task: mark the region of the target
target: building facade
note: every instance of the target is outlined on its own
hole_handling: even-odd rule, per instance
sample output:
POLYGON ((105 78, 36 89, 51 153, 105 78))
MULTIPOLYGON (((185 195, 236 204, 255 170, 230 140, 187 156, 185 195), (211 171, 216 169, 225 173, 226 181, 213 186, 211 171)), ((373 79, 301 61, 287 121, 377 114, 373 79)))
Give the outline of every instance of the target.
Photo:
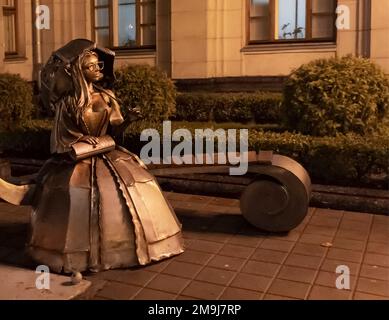
POLYGON ((221 79, 233 77, 240 79, 252 77, 285 77, 295 68, 314 59, 351 54, 370 58, 377 63, 389 74, 389 0, 154 0, 0 0, 0 72, 18 73, 27 80, 37 80, 41 65, 46 62, 53 51, 75 38, 85 38, 97 41, 100 45, 112 48, 117 53, 116 66, 128 63, 157 65, 164 70, 174 79, 221 79))

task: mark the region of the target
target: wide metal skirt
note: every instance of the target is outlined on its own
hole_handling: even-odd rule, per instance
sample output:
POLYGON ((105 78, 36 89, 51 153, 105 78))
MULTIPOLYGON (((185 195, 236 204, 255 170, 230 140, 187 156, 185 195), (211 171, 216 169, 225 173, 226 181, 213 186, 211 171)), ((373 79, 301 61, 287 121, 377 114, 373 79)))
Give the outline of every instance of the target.
POLYGON ((180 224, 173 210, 163 195, 155 179, 134 156, 121 151, 116 150, 109 153, 75 163, 62 159, 50 159, 43 168, 39 176, 38 186, 34 201, 31 226, 31 236, 28 248, 30 254, 38 262, 46 265, 56 272, 70 272, 90 270, 97 271, 143 265, 182 253, 184 250, 180 224))

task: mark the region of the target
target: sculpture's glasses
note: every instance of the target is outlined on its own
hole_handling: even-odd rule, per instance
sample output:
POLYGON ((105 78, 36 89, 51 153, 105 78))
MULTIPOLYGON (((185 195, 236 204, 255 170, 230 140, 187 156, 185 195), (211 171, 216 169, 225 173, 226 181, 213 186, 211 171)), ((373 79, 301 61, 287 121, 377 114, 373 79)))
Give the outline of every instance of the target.
POLYGON ((103 61, 99 61, 98 63, 89 64, 83 68, 90 70, 88 71, 100 71, 104 69, 104 63, 103 61))

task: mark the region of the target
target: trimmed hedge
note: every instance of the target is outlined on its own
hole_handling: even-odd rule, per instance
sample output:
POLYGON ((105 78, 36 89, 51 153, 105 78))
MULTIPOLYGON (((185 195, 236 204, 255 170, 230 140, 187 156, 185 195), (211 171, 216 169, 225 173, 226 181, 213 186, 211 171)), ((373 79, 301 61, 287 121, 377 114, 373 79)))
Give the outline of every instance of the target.
MULTIPOLYGON (((267 132, 253 129, 249 131, 249 150, 272 150, 276 153, 293 158, 304 166, 311 176, 313 182, 318 183, 349 186, 357 186, 387 188, 389 181, 389 137, 375 136, 362 137, 357 135, 340 135, 336 137, 319 137, 305 136, 300 134, 267 132), (381 175, 381 180, 376 183, 371 180, 372 175, 381 175)), ((7 155, 22 155, 26 157, 41 159, 49 157, 49 141, 51 124, 47 121, 35 121, 35 125, 18 130, 14 132, 0 133, 0 149, 7 155)), ((141 148, 145 143, 139 140, 140 131, 151 126, 146 122, 137 122, 130 126, 125 135, 124 139, 121 143, 132 152, 139 153, 141 148)), ((194 128, 189 125, 185 127, 193 132, 194 128)), ((204 128, 209 127, 208 123, 204 124, 204 128)), ((161 127, 157 128, 161 133, 161 127)), ((173 131, 175 126, 173 122, 173 131)))
POLYGON ((245 123, 254 121, 257 123, 278 123, 280 119, 280 112, 282 101, 282 94, 259 92, 257 93, 180 93, 176 99, 176 112, 172 119, 180 121, 196 121, 237 122, 245 123))
POLYGON ((389 136, 384 137, 380 136, 361 136, 353 134, 345 135, 339 135, 336 137, 316 137, 286 132, 281 134, 261 131, 250 131, 249 138, 249 148, 253 150, 272 150, 276 153, 288 156, 301 163, 310 174, 313 181, 317 183, 359 187, 363 186, 368 187, 378 187, 387 189, 389 181, 389 136), (373 183, 372 178, 373 175, 379 175, 382 177, 381 182, 373 183))
POLYGON ((46 159, 50 157, 50 135, 52 127, 52 121, 38 120, 32 120, 24 126, 18 128, 13 131, 0 131, 0 154, 3 153, 7 156, 17 156, 35 159, 46 159))

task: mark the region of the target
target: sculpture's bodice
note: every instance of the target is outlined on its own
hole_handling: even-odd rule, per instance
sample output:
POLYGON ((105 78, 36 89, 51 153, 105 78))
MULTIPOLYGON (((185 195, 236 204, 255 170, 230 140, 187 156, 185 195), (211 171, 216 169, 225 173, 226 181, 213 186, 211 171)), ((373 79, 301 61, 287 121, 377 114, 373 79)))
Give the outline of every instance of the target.
POLYGON ((92 102, 86 109, 83 115, 84 122, 87 128, 88 135, 99 137, 97 136, 102 136, 106 134, 110 116, 111 112, 111 109, 101 93, 94 93, 92 96, 92 102))

